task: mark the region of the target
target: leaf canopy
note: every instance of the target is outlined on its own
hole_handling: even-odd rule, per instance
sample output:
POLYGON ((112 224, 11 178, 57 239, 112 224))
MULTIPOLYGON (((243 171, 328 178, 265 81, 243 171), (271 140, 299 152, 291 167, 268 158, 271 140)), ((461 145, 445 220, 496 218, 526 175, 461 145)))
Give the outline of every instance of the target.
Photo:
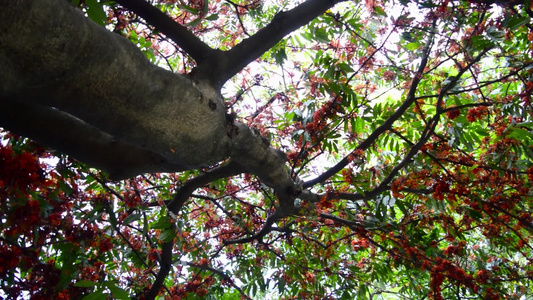
MULTIPOLYGON (((106 174, 13 133, 3 131, 0 152, 0 297, 14 298, 128 299, 146 295, 155 286, 158 299, 234 299, 238 298, 301 299, 525 299, 533 296, 533 115, 531 100, 533 88, 533 15, 530 1, 385 1, 343 1, 291 33, 225 83, 222 90, 228 110, 288 155, 287 169, 315 198, 297 197, 297 212, 272 223, 268 220, 279 201, 275 193, 249 173, 221 176, 205 183, 201 180, 218 167, 174 173, 147 174, 120 181, 111 181, 106 174), (188 187, 194 187, 176 213, 166 208, 188 187)), ((211 47, 227 51, 259 31, 300 2, 290 1, 205 0, 201 1, 149 1, 152 6, 165 13, 211 47)), ((128 38, 154 63, 175 72, 187 74, 198 64, 198 58, 161 33, 160 29, 118 3, 94 0, 75 3, 94 21, 128 38)))

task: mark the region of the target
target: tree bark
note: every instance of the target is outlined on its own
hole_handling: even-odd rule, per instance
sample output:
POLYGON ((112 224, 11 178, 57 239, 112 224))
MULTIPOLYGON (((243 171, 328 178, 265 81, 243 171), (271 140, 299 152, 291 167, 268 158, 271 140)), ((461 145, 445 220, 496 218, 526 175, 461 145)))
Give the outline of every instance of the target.
POLYGON ((285 155, 244 125, 228 121, 223 100, 217 89, 207 82, 195 81, 184 75, 172 73, 150 63, 134 45, 121 36, 108 31, 83 16, 82 12, 62 1, 56 0, 20 0, 14 1, 0 0, 0 104, 0 126, 36 140, 46 146, 66 153, 83 162, 108 172, 115 180, 149 172, 173 172, 211 166, 229 158, 245 171, 256 175, 266 184, 272 187, 285 202, 287 208, 298 189, 287 172, 285 155))
POLYGON ((75 8, 61 1, 49 0, 33 1, 1 1, 0 8, 0 99, 2 103, 0 126, 35 139, 45 145, 65 152, 80 160, 102 169, 119 178, 123 178, 147 172, 176 171, 210 166, 228 157, 230 147, 224 105, 218 91, 200 82, 194 82, 185 76, 173 73, 152 65, 134 45, 119 35, 110 32, 88 20, 75 8))

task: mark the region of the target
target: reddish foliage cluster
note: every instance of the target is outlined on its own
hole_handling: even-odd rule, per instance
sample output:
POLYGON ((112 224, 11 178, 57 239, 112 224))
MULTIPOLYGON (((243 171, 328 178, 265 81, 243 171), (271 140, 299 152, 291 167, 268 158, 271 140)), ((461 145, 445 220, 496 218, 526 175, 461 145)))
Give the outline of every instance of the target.
MULTIPOLYGON (((402 198, 405 196, 400 192, 404 189, 416 189, 421 187, 425 187, 433 185, 437 185, 436 180, 432 177, 436 175, 431 173, 427 170, 420 170, 420 171, 409 174, 409 176, 400 176, 395 180, 391 184, 391 189, 393 196, 398 198, 402 198)), ((437 178, 441 184, 445 183, 442 178, 437 178)), ((443 190, 440 191, 442 194, 443 190)))
POLYGON ((34 190, 39 186, 44 183, 43 173, 39 164, 38 158, 32 154, 27 152, 15 153, 12 148, 8 146, 0 145, 0 189, 2 189, 3 196, 4 198, 8 188, 18 190, 16 191, 23 194, 27 191, 34 190))
POLYGON ((487 116, 488 112, 488 108, 484 106, 477 106, 479 107, 474 107, 469 109, 466 117, 468 121, 473 122, 477 121, 487 116))
POLYGON ((531 167, 527 169, 526 173, 530 182, 533 183, 533 166, 531 166, 531 167))
POLYGON ((451 109, 446 112, 446 115, 449 119, 453 120, 460 116, 460 110, 458 109, 451 109))
POLYGON ((335 117, 342 109, 341 103, 342 99, 339 97, 333 97, 319 108, 313 115, 312 121, 305 125, 305 130, 310 134, 312 143, 317 141, 322 133, 324 129, 327 125, 328 119, 335 117))
POLYGON ((20 248, 8 245, 0 245, 0 276, 3 276, 9 270, 17 266, 20 260, 21 255, 22 257, 22 252, 20 248))
POLYGON ((117 8, 115 9, 110 9, 108 12, 108 18, 107 23, 111 24, 111 23, 115 22, 115 32, 122 32, 123 30, 127 30, 127 28, 130 24, 131 21, 135 18, 135 14, 131 12, 129 12, 124 9, 117 8))
MULTIPOLYGON (((80 247, 86 250, 92 248, 105 253, 114 247, 110 239, 101 234, 97 225, 86 222, 75 225, 71 211, 72 200, 80 196, 77 186, 66 183, 64 178, 55 171, 47 171, 48 166, 40 162, 40 157, 48 157, 44 151, 31 143, 24 144, 26 148, 15 148, 10 144, 0 144, 0 196, 1 218, 5 221, 0 228, 3 238, 0 242, 0 274, 4 280, 16 281, 11 289, 4 289, 8 297, 17 298, 23 291, 35 299, 70 299, 82 297, 84 289, 76 287, 71 283, 58 290, 57 285, 61 278, 74 275, 73 271, 59 268, 54 260, 41 261, 40 252, 44 245, 70 243, 75 247, 80 247), (24 277, 17 279, 11 275, 16 271, 28 274, 24 277)), ((79 280, 92 279, 96 281, 98 277, 83 271, 79 273, 79 280)))
POLYGON ((433 187, 433 196, 438 200, 443 200, 444 198, 444 193, 445 193, 449 192, 450 188, 449 183, 446 183, 448 182, 442 180, 438 180, 436 184, 433 187))
MULTIPOLYGON (((532 96, 533 92, 533 81, 528 81, 525 83, 525 87, 523 92, 518 95, 521 99, 522 100, 524 105, 527 106, 531 105, 532 96)), ((533 36, 533 31, 532 32, 531 30, 530 35, 533 36)))
POLYGON ((122 199, 126 205, 127 206, 131 208, 132 207, 137 207, 142 205, 143 203, 141 198, 137 192, 129 190, 131 191, 124 191, 123 193, 123 197, 122 199))
POLYGON ((428 296, 432 299, 439 299, 443 300, 442 293, 442 285, 445 279, 452 280, 456 282, 460 283, 466 287, 472 289, 475 293, 480 288, 475 283, 474 277, 466 273, 464 270, 448 260, 437 257, 435 261, 435 265, 431 268, 431 280, 430 282, 431 292, 428 296))

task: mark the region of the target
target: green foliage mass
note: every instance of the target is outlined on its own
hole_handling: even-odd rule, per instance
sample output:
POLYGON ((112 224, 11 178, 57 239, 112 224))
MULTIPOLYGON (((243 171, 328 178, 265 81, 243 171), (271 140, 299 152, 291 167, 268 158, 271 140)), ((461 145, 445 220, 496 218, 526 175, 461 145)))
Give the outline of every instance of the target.
MULTIPOLYGON (((482 1, 390 1, 343 2, 292 33, 231 80, 222 88, 228 106, 238 114, 238 120, 254 128, 288 155, 288 170, 303 180, 304 186, 321 197, 317 203, 301 201, 299 213, 277 222, 266 236, 248 241, 238 241, 262 230, 278 199, 272 191, 248 174, 219 179, 195 190, 177 215, 165 209, 180 188, 209 169, 169 174, 148 174, 119 182, 111 181, 105 174, 58 153, 48 152, 28 139, 3 131, 0 152, 0 297, 76 299, 135 298, 149 291, 161 267, 162 245, 171 244, 172 265, 159 294, 158 299, 484 299, 530 299, 533 295, 533 114, 531 99, 533 88, 533 15, 529 0, 497 5, 482 1), (312 181, 341 163, 340 169, 328 178, 312 181)), ((155 6, 173 16, 209 44, 225 51, 263 27, 279 12, 295 5, 292 1, 203 1, 152 1, 155 6)), ((186 73, 195 66, 190 57, 151 28, 114 3, 93 1, 78 3, 92 20, 129 38, 154 62, 174 71, 186 73)))

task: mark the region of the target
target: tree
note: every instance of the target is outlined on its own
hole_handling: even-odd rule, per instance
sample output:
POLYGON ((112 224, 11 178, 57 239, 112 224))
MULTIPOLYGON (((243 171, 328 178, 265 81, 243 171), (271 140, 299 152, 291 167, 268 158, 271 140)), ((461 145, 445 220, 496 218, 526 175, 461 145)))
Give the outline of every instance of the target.
POLYGON ((2 297, 63 298, 207 298, 257 297, 370 299, 375 297, 448 299, 455 298, 518 299, 532 295, 533 128, 531 98, 533 87, 533 13, 530 1, 372 1, 308 0, 300 3, 248 1, 75 1, 74 5, 58 0, 0 0, 0 124, 5 130, 0 150, 0 183, 1 207, 0 268, 2 297))

